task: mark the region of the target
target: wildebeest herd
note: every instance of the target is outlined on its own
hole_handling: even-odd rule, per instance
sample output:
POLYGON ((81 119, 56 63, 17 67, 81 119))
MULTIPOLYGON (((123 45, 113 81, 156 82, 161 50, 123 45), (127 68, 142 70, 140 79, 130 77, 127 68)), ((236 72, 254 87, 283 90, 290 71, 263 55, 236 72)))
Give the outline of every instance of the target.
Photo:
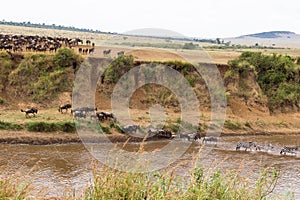
MULTIPOLYGON (((82 119, 86 119, 88 116, 91 119, 98 119, 99 122, 103 122, 107 120, 112 120, 116 123, 118 118, 112 113, 100 111, 95 107, 84 107, 72 109, 72 104, 68 104, 60 105, 57 110, 61 113, 67 113, 70 108, 71 113, 75 119, 79 120, 82 119), (62 111, 65 110, 65 112, 62 111)), ((200 142, 202 138, 202 143, 209 143, 218 144, 218 137, 212 136, 201 137, 200 133, 181 133, 175 136, 174 137, 171 131, 160 128, 149 128, 147 135, 148 138, 152 137, 165 138, 169 139, 174 138, 181 140, 196 141, 200 142)), ((272 144, 263 145, 259 145, 254 142, 250 141, 251 142, 245 142, 239 141, 237 144, 235 149, 236 151, 241 150, 248 151, 246 150, 262 151, 266 152, 273 151, 274 148, 272 144)), ((124 126, 120 126, 122 132, 128 134, 134 134, 142 128, 138 125, 126 125, 124 126)), ((300 146, 289 147, 285 146, 280 150, 280 155, 285 155, 287 154, 296 155, 297 152, 300 152, 300 146)), ((20 112, 25 112, 26 119, 30 114, 34 116, 38 113, 38 109, 34 107, 29 108, 24 110, 22 108, 20 112)))
MULTIPOLYGON (((84 41, 82 39, 78 38, 56 37, 45 36, 31 35, 20 35, 4 34, 0 34, 0 51, 5 50, 9 52, 21 52, 25 51, 40 52, 56 52, 58 48, 64 47, 73 48, 79 45, 84 45, 84 41)), ((79 53, 86 54, 90 54, 94 52, 95 43, 91 43, 91 40, 86 40, 86 43, 85 47, 79 47, 79 53)))

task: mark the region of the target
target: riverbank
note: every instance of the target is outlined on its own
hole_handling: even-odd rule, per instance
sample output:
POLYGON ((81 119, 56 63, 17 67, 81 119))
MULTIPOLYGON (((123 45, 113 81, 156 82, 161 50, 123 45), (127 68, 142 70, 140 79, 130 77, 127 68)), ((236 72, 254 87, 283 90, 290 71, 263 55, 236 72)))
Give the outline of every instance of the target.
MULTIPOLYGON (((51 132, 46 133, 38 132, 18 131, 14 131, 0 130, 0 144, 15 144, 38 145, 66 144, 73 143, 94 142, 94 143, 99 142, 99 143, 103 142, 107 142, 109 139, 113 143, 123 143, 127 142, 131 143, 138 142, 142 142, 144 138, 136 138, 123 134, 114 133, 109 135, 106 134, 101 136, 97 135, 96 137, 92 135, 82 138, 81 139, 77 133, 51 132)), ((238 137, 243 136, 259 136, 282 135, 300 135, 300 130, 294 129, 296 130, 286 129, 279 129, 275 130, 271 130, 261 131, 257 130, 245 131, 226 131, 222 133, 220 137, 234 136, 238 137)), ((145 141, 167 140, 162 138, 161 138, 150 138, 145 141)))

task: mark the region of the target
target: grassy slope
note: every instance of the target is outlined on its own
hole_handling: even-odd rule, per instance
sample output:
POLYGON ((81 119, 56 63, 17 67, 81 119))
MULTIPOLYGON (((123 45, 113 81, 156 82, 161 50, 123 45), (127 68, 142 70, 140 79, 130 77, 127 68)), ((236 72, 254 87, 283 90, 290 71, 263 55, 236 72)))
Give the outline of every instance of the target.
MULTIPOLYGON (((58 91, 57 96, 38 102, 33 100, 30 94, 22 92, 22 100, 15 92, 15 86, 11 86, 7 91, 0 93, 0 97, 4 101, 1 105, 0 119, 10 122, 23 124, 27 121, 46 121, 50 122, 67 121, 73 119, 68 115, 59 115, 55 108, 59 105, 71 101, 70 95, 72 90, 70 86, 66 91, 58 91), (40 111, 39 115, 35 118, 25 119, 23 113, 19 113, 19 109, 28 107, 29 106, 35 106, 39 107, 40 111)), ((227 113, 227 122, 238 123, 239 130, 234 132, 257 132, 273 130, 282 131, 287 131, 286 128, 289 127, 293 131, 298 129, 298 113, 294 112, 287 114, 278 113, 276 116, 271 116, 265 106, 256 104, 250 105, 238 96, 232 95, 228 102, 227 113), (251 125, 250 128, 244 124, 251 125)), ((81 33, 75 33, 60 31, 32 29, 21 27, 4 27, 0 26, 0 30, 5 31, 14 32, 17 34, 32 33, 38 31, 43 35, 54 35, 59 33, 61 36, 95 38, 96 44, 101 41, 107 39, 107 35, 100 35, 81 33)), ((134 121, 144 124, 148 124, 150 119, 147 112, 152 103, 142 105, 139 99, 132 99, 133 106, 131 110, 134 117, 134 121)), ((136 60, 156 60, 163 50, 155 50, 143 52, 139 51, 130 51, 135 48, 111 46, 112 50, 112 56, 118 51, 122 49, 133 55, 136 60)), ((206 50, 211 57, 213 62, 226 64, 229 59, 237 58, 243 50, 232 50, 228 49, 222 50, 206 50)), ((164 57, 178 58, 177 54, 192 61, 202 51, 196 50, 191 51, 187 50, 176 50, 168 49, 164 57)), ((107 91, 103 91, 97 95, 96 104, 99 109, 110 111, 110 97, 106 95, 107 91)), ((180 116, 177 107, 167 106, 169 117, 168 119, 169 123, 175 123, 180 116)), ((205 105, 201 110, 201 118, 200 123, 208 125, 210 116, 209 107, 205 105)), ((287 53, 293 56, 298 55, 299 51, 290 49, 265 49, 267 53, 271 52, 287 53)), ((126 41, 156 42, 157 39, 145 38, 139 38, 129 37, 126 41)), ((147 100, 148 96, 142 91, 137 91, 137 98, 143 98, 147 100)), ((23 60, 17 59, 13 62, 16 67, 23 60)), ((233 132, 229 125, 224 131, 233 132)), ((46 84, 48 80, 46 78, 41 86, 46 84)), ((72 74, 71 70, 68 75, 73 79, 72 74)), ((106 47, 100 46, 100 51, 106 47)), ((224 76, 224 69, 221 69, 221 72, 224 76)), ((177 41, 167 41, 170 42, 181 43, 177 41)), ((201 88, 199 84, 195 87, 201 88)), ((126 40, 121 37, 119 40, 126 40)), ((151 93, 158 93, 155 90, 151 93)), ((159 40, 160 43, 165 41, 159 40)), ((157 96, 152 97, 157 99, 157 96)))

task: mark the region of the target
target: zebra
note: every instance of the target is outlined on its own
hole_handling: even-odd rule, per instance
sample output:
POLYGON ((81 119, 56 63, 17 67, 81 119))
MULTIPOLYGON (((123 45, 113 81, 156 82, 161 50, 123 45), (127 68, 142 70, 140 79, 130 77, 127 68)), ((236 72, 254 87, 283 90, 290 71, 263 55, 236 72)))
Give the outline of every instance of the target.
POLYGON ((214 136, 207 136, 209 137, 204 137, 202 141, 202 143, 213 142, 218 142, 218 138, 214 136))
POLYGON ((236 148, 236 150, 240 150, 240 148, 243 148, 241 147, 245 148, 245 151, 247 151, 247 149, 251 149, 252 145, 254 147, 256 147, 255 143, 251 141, 252 142, 243 143, 245 142, 238 142, 236 148))
POLYGON ((264 145, 256 145, 256 146, 255 150, 258 151, 270 151, 274 149, 274 147, 270 142, 269 144, 262 146, 264 145))
POLYGON ((300 146, 294 147, 286 147, 286 146, 282 148, 280 152, 280 154, 282 154, 286 155, 286 153, 295 154, 297 153, 294 151, 300 151, 300 146))
POLYGON ((74 111, 73 114, 74 118, 78 120, 80 118, 86 118, 86 113, 84 113, 80 111, 74 111))

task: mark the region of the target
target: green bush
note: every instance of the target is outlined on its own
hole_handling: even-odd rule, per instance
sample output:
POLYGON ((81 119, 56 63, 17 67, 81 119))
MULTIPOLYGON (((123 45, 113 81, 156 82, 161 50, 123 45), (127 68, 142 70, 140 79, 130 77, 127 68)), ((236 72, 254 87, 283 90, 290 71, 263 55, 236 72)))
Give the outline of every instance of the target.
POLYGON ((7 122, 0 121, 0 130, 22 130, 23 128, 21 125, 17 124, 15 124, 7 122))
POLYGON ((119 125, 115 125, 115 130, 116 128, 117 132, 122 133, 124 133, 122 129, 119 125))
POLYGON ((124 74, 130 70, 134 65, 134 61, 133 56, 129 55, 131 56, 122 55, 124 56, 120 56, 112 62, 106 70, 104 74, 104 81, 106 81, 108 83, 116 83, 120 78, 124 74))
POLYGON ((110 128, 114 128, 115 127, 115 123, 114 120, 110 120, 110 126, 109 124, 110 128))
POLYGON ((72 133, 76 132, 76 127, 74 122, 61 122, 59 123, 60 129, 61 131, 65 132, 72 133))
POLYGON ((60 68, 73 67, 75 71, 79 65, 83 60, 81 56, 75 53, 74 50, 67 48, 60 48, 56 53, 54 56, 53 61, 54 65, 58 68, 60 68))
POLYGON ((26 127, 28 131, 35 132, 55 132, 59 130, 59 125, 56 123, 39 122, 26 122, 26 127))
POLYGON ((26 122, 26 124, 25 124, 28 131, 35 132, 54 132, 58 131, 69 132, 75 132, 76 130, 75 123, 73 122, 56 122, 58 123, 52 122, 51 123, 45 122, 26 122))
MULTIPOLYGON (((289 56, 285 55, 286 56, 274 54, 270 55, 259 52, 243 52, 239 58, 229 61, 229 70, 225 73, 225 77, 229 82, 231 78, 236 78, 246 76, 250 70, 253 70, 256 75, 257 82, 268 99, 268 107, 272 113, 275 109, 284 109, 286 106, 293 107, 293 106, 298 107, 300 100, 299 90, 300 78, 300 67, 295 63, 295 59, 289 56)), ((244 84, 239 86, 245 86, 244 84)), ((246 89, 242 87, 241 89, 246 89)))
POLYGON ((101 126, 100 124, 100 126, 102 130, 105 134, 112 134, 110 128, 105 126, 101 126))
POLYGON ((0 97, 0 104, 4 104, 4 102, 5 102, 3 98, 0 97))

